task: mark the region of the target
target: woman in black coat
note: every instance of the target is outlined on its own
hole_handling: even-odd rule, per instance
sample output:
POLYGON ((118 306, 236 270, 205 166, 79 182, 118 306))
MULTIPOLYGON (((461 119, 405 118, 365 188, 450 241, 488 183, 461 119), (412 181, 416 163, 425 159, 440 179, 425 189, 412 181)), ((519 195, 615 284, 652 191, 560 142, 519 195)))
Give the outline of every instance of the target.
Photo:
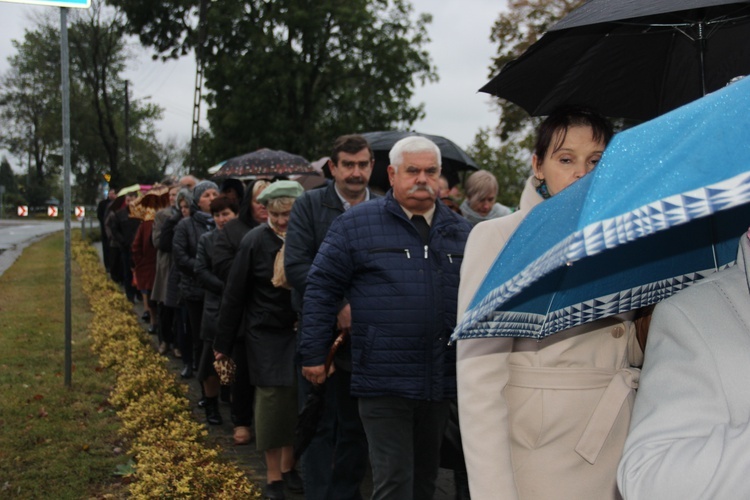
MULTIPOLYGON (((249 184, 239 210, 238 217, 228 222, 222 231, 217 234, 212 255, 212 266, 214 274, 226 282, 234 259, 243 237, 252 229, 266 222, 268 217, 266 208, 257 201, 258 196, 271 183, 263 178, 249 184)), ((252 439, 254 388, 250 383, 249 378, 243 328, 239 328, 236 332, 226 332, 225 352, 230 352, 236 366, 235 380, 231 385, 231 416, 234 429, 233 439, 236 445, 247 445, 252 439)))
POLYGON ((224 230, 225 224, 236 217, 238 209, 237 202, 222 194, 211 202, 210 209, 216 225, 216 229, 203 235, 199 240, 195 268, 196 279, 205 291, 203 314, 200 332, 200 338, 203 343, 203 350, 200 360, 198 378, 202 384, 205 401, 204 407, 208 424, 221 425, 223 421, 218 406, 218 399, 220 388, 219 378, 213 364, 214 358, 212 345, 218 330, 219 312, 224 283, 212 270, 212 257, 216 238, 224 230))
MULTIPOLYGON (((282 250, 291 209, 295 199, 304 191, 296 181, 279 181, 272 184, 261 193, 259 200, 267 206, 269 217, 268 222, 253 229, 243 238, 232 266, 222 299, 219 328, 221 332, 235 332, 244 321, 245 341, 247 351, 250 381, 256 387, 255 406, 256 448, 265 452, 267 472, 266 498, 283 498, 284 482, 293 491, 301 491, 302 482, 294 468, 293 443, 297 414, 296 376, 294 362, 296 343, 296 315, 291 306, 291 294, 283 276, 282 250)), ((218 336, 214 344, 216 359, 222 359, 230 354, 218 336)))
POLYGON ((202 350, 202 344, 199 340, 199 336, 202 318, 204 294, 203 289, 197 281, 195 274, 195 266, 199 239, 203 234, 212 230, 215 226, 213 218, 210 212, 210 204, 218 195, 218 186, 210 181, 200 181, 193 190, 193 204, 191 208, 191 217, 180 220, 175 229, 173 240, 173 258, 180 276, 180 291, 182 300, 187 307, 189 332, 185 337, 186 342, 182 349, 182 358, 185 365, 181 374, 183 378, 192 377, 202 350))

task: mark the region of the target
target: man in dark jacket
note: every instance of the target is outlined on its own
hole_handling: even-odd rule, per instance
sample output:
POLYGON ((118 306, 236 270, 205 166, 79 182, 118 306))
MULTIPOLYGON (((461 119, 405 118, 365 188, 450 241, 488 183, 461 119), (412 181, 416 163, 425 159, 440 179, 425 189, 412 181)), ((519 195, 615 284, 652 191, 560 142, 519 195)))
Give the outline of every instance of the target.
POLYGON ((368 438, 373 475, 373 498, 431 499, 434 494, 442 438, 448 416, 449 400, 455 397, 455 350, 448 345, 449 336, 455 325, 457 289, 464 246, 470 230, 469 223, 436 200, 440 171, 440 151, 434 143, 422 137, 408 137, 398 142, 391 151, 388 172, 392 190, 383 198, 352 208, 333 222, 309 273, 305 294, 300 353, 304 376, 313 384, 325 381, 324 359, 331 344, 330 325, 334 324, 341 301, 346 297, 351 305, 352 395, 359 398, 360 415, 368 438))
MULTIPOLYGON (((371 193, 367 187, 374 163, 372 151, 366 139, 358 135, 344 135, 335 140, 328 166, 335 181, 325 187, 307 192, 296 201, 292 211, 286 240, 284 261, 287 280, 294 288, 292 296, 294 309, 301 314, 303 297, 310 267, 332 222, 349 208, 370 199, 371 193)), ((359 488, 367 468, 367 440, 358 414, 357 400, 350 395, 351 364, 348 344, 341 347, 336 363, 338 370, 327 382, 325 412, 321 419, 313 439, 303 457, 305 473, 305 492, 307 500, 346 499, 360 498, 359 488)), ((351 324, 350 305, 344 300, 340 305, 335 322, 330 325, 329 332, 332 339, 336 331, 349 332, 351 324)), ((305 397, 312 387, 304 379, 299 390, 305 397)))
POLYGON ((107 197, 100 201, 97 206, 97 216, 99 223, 102 245, 103 262, 107 271, 109 272, 110 263, 109 248, 105 232, 105 221, 107 209, 117 197, 117 191, 115 187, 110 185, 108 190, 107 197))

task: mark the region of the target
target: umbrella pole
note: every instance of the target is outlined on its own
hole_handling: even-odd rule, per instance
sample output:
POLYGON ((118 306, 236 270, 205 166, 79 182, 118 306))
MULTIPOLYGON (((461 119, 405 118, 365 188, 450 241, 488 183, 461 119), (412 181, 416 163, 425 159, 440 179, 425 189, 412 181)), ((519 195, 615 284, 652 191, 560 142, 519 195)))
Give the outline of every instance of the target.
POLYGON ((699 56, 700 75, 701 83, 701 88, 702 96, 704 96, 708 93, 706 92, 705 71, 705 59, 706 39, 704 33, 705 23, 702 21, 698 23, 698 35, 697 40, 699 56))

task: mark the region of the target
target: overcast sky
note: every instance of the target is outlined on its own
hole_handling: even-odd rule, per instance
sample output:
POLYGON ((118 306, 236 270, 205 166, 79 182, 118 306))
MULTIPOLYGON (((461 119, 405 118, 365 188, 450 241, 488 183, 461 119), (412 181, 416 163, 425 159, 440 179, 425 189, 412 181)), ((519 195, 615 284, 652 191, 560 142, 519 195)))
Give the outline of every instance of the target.
MULTIPOLYGON (((434 63, 438 67, 439 82, 417 88, 415 102, 425 104, 426 118, 413 126, 416 131, 448 137, 463 147, 470 145, 478 128, 496 125, 496 115, 487 96, 476 91, 488 80, 488 67, 496 48, 489 40, 491 26, 505 5, 505 0, 411 0, 416 12, 430 12, 434 19, 428 30, 432 41, 428 48, 434 63)), ((166 111, 159 125, 160 138, 175 137, 182 143, 190 140, 195 64, 193 57, 185 57, 177 62, 152 61, 149 52, 133 43, 132 50, 136 57, 125 76, 131 81, 132 96, 136 98, 148 97, 166 111)), ((54 14, 59 23, 58 8, 7 3, 0 1, 0 74, 8 70, 7 58, 14 53, 11 39, 22 40, 25 27, 32 26, 31 17, 41 12, 54 14)))

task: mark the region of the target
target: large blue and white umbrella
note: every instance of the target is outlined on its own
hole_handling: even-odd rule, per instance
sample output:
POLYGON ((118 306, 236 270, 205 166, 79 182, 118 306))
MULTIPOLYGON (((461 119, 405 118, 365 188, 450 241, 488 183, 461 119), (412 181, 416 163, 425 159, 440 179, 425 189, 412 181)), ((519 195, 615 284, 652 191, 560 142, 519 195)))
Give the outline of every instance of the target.
POLYGON ((453 336, 453 340, 481 337, 521 337, 542 338, 562 330, 655 303, 735 261, 738 239, 750 223, 750 77, 651 121, 616 135, 594 172, 533 209, 511 237, 489 271, 453 336))

